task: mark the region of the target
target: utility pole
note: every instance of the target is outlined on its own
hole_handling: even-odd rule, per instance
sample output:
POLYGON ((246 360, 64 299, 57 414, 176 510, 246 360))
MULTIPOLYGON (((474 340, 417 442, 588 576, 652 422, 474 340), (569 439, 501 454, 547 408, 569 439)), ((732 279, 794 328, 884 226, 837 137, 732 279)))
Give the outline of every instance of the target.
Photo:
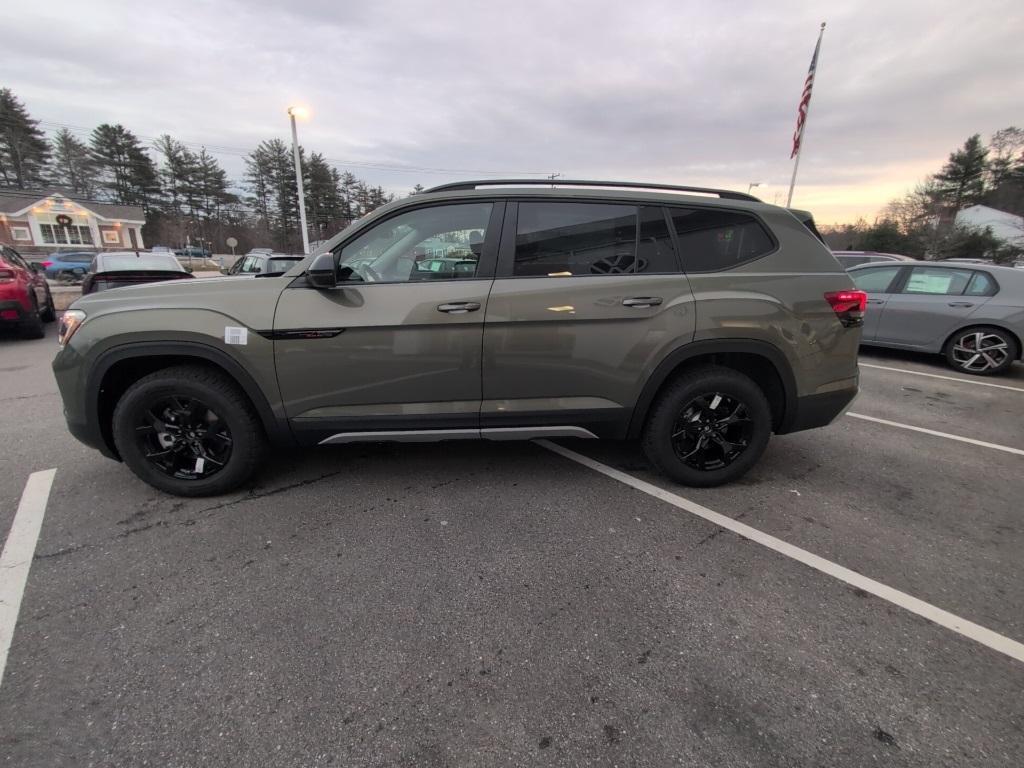
POLYGON ((301 107, 289 107, 287 111, 290 118, 293 143, 293 150, 299 208, 303 248, 303 255, 309 255, 309 243, 304 195, 304 188, 301 167, 299 146, 297 138, 296 115, 304 116, 308 113, 301 107))
MULTIPOLYGON (((561 177, 563 175, 560 173, 552 173, 548 175, 547 174, 547 178, 553 181, 556 179, 561 177)), ((550 186, 555 189, 555 184, 554 183, 550 186)))

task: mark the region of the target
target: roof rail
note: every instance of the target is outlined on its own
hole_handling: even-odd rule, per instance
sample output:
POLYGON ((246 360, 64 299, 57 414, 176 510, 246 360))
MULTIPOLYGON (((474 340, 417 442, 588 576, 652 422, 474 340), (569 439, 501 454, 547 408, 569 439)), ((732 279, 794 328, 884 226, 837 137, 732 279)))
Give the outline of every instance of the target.
POLYGON ((758 198, 750 194, 723 189, 689 186, 671 185, 652 183, 592 180, 542 179, 497 179, 464 181, 440 185, 427 189, 424 193, 473 190, 488 186, 541 186, 560 187, 565 186, 621 188, 663 190, 682 192, 691 192, 715 195, 722 199, 740 200, 760 202, 758 198))

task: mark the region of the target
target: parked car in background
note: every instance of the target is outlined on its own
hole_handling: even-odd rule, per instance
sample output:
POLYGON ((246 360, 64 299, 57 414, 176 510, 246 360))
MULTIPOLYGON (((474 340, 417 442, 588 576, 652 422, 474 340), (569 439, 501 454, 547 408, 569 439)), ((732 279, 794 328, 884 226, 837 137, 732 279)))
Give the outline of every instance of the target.
POLYGON ((12 248, 0 245, 0 326, 7 328, 17 328, 22 337, 28 339, 43 338, 45 331, 43 323, 52 322, 56 316, 53 300, 41 265, 29 264, 12 248))
POLYGON ((857 287, 868 295, 862 344, 945 354, 949 366, 966 373, 984 375, 1002 373, 1021 357, 1024 334, 1024 272, 1012 268, 970 263, 912 261, 886 264, 870 264, 852 268, 849 273, 857 287))
POLYGON ((225 268, 220 271, 227 275, 282 274, 304 258, 304 256, 275 253, 248 254, 240 258, 229 268, 225 268))
POLYGON ((183 266, 173 254, 128 251, 97 254, 82 285, 82 291, 84 295, 126 286, 180 279, 190 279, 194 276, 183 266))
POLYGON ((143 480, 164 491, 189 496, 224 493, 252 477, 270 441, 282 446, 463 439, 518 440, 557 437, 638 439, 655 468, 684 485, 713 486, 737 479, 756 463, 772 435, 824 426, 843 412, 858 390, 857 356, 866 298, 825 247, 791 212, 739 192, 635 183, 551 181, 466 182, 442 186, 379 208, 291 268, 292 279, 205 280, 131 288, 112 296, 85 296, 70 309, 53 366, 72 435, 123 462, 143 480), (421 271, 416 262, 431 242, 470 245, 454 262, 421 271))
POLYGON ((89 266, 96 254, 92 251, 79 251, 75 252, 55 252, 39 263, 44 268, 46 277, 55 280, 81 280, 88 270, 89 266))
POLYGON ((155 253, 159 252, 168 253, 174 253, 174 249, 173 249, 168 246, 158 245, 150 247, 150 251, 155 253))
POLYGON ((897 254, 883 253, 868 251, 833 251, 833 255, 844 269, 848 269, 862 264, 884 262, 913 261, 912 257, 905 256, 897 254))
POLYGON ((183 248, 174 250, 174 254, 180 257, 187 258, 197 258, 204 259, 210 257, 211 253, 209 250, 196 246, 188 246, 183 248))

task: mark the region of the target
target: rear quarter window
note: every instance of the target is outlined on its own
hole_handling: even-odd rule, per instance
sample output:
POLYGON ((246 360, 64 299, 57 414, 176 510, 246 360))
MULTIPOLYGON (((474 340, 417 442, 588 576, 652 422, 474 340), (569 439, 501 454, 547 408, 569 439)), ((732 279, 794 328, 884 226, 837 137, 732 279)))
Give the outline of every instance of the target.
POLYGON ((775 249, 775 243, 762 224, 754 217, 745 213, 727 210, 669 208, 670 218, 674 227, 684 271, 689 272, 709 272, 726 270, 762 257, 775 249))

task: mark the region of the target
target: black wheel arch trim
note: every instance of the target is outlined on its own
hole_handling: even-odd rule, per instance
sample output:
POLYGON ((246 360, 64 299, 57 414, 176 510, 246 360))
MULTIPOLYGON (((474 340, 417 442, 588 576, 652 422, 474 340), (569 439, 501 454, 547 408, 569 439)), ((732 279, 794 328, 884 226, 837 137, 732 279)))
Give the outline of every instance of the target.
POLYGON ((779 434, 789 431, 795 420, 797 411, 797 388, 792 369, 783 352, 768 342, 752 339, 713 339, 687 343, 671 352, 662 360, 648 379, 634 407, 628 430, 628 438, 633 439, 639 438, 647 415, 657 393, 668 378, 679 366, 694 358, 706 355, 735 353, 756 355, 767 360, 778 374, 783 390, 783 407, 779 422, 774 431, 779 434))
POLYGON ((235 359, 225 352, 209 345, 190 341, 155 342, 132 342, 114 347, 101 353, 88 372, 85 390, 86 403, 84 433, 89 439, 83 441, 98 448, 104 455, 120 460, 111 438, 102 430, 100 422, 100 388, 107 373, 115 364, 126 360, 168 356, 194 358, 215 364, 226 372, 241 388, 255 408, 269 440, 276 445, 295 446, 295 440, 287 421, 275 416, 268 400, 249 372, 235 359))

